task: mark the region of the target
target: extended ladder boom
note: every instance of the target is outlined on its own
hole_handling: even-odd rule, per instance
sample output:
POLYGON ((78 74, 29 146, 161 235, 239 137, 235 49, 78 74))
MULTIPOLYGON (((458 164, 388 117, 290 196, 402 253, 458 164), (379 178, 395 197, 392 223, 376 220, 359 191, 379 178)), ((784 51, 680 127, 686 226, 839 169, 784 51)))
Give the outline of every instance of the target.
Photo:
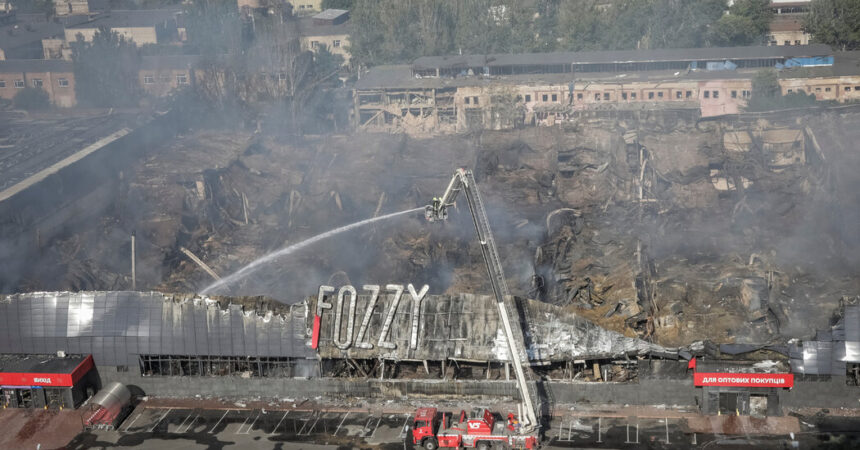
POLYGON ((515 370, 517 386, 521 396, 521 433, 530 433, 538 427, 536 408, 526 380, 526 370, 530 370, 527 355, 519 339, 515 337, 505 300, 510 295, 507 286, 501 262, 489 224, 489 220, 472 171, 462 168, 457 170, 442 197, 434 199, 432 204, 426 207, 425 216, 430 222, 447 219, 447 208, 454 205, 460 192, 464 192, 467 200, 476 230, 503 326, 505 336, 510 353, 511 363, 515 370))

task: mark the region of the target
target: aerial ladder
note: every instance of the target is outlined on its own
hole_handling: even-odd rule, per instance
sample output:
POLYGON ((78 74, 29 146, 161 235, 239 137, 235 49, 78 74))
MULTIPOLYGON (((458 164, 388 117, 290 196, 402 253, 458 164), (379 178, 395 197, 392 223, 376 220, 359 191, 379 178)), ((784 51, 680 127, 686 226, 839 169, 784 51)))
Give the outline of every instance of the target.
MULTIPOLYGON (((425 208, 425 218, 431 222, 442 221, 448 218, 448 208, 455 205, 457 199, 462 191, 465 195, 473 220, 495 298, 509 351, 510 363, 514 369, 517 386, 521 401, 518 406, 518 422, 516 428, 508 426, 519 435, 519 442, 528 442, 527 449, 537 444, 540 425, 535 401, 537 396, 536 386, 533 392, 529 385, 535 386, 525 347, 522 328, 512 328, 510 310, 516 311, 515 305, 511 304, 509 309, 510 296, 501 262, 490 226, 486 210, 472 171, 464 168, 456 170, 442 197, 433 199, 432 203, 425 208)), ((487 441, 477 441, 476 445, 473 440, 466 439, 458 444, 462 446, 473 446, 492 445, 487 441)), ((469 423, 468 429, 485 427, 477 417, 476 423, 469 423)), ((441 431, 436 441, 439 446, 446 447, 441 431)), ((420 442, 415 435, 413 439, 416 444, 420 442)), ((512 443, 518 439, 510 438, 512 443)), ((493 429, 493 423, 488 428, 493 429)), ((483 415, 489 414, 484 410, 483 415)), ((424 415, 429 415, 425 410, 424 415)))

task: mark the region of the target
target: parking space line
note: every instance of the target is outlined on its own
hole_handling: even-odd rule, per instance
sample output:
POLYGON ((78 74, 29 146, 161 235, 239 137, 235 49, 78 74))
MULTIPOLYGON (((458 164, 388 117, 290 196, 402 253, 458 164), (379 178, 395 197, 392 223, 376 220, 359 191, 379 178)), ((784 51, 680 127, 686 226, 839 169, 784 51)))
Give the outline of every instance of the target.
POLYGON ((277 430, 283 422, 287 416, 289 412, 290 411, 286 411, 276 426, 271 433, 268 434, 273 435, 275 434, 277 430))
POLYGON ((143 415, 146 410, 145 408, 143 409, 141 409, 137 415, 126 427, 125 432, 128 432, 131 426, 143 415))
POLYGON ((377 416, 377 421, 374 427, 372 432, 369 437, 369 438, 373 438, 377 429, 378 429, 381 422, 382 417, 380 415, 378 418, 377 416))
POLYGON ((154 432, 155 428, 159 425, 161 421, 163 421, 172 410, 172 408, 169 408, 165 414, 161 416, 161 417, 153 426, 148 432, 154 432))
POLYGON ((177 429, 177 433, 187 433, 196 420, 199 418, 200 412, 199 410, 193 410, 189 415, 182 423, 177 429), (194 415, 193 419, 189 422, 184 431, 182 429, 183 426, 189 417, 190 419, 192 415, 194 415))
POLYGON ((186 422, 194 415, 195 411, 191 410, 186 418, 183 419, 183 420, 177 428, 176 432, 178 433, 182 433, 181 429, 182 429, 186 422))
POLYGON ((210 434, 214 434, 214 431, 220 423, 226 416, 231 410, 227 410, 222 416, 219 420, 213 427, 209 432, 210 434))
POLYGON ((401 428, 400 439, 405 439, 408 433, 408 429, 411 418, 412 420, 412 415, 410 414, 406 414, 403 426, 401 428))
POLYGON ((306 419, 305 420, 302 427, 298 432, 297 435, 301 435, 305 434, 303 433, 309 422, 316 417, 319 413, 319 411, 314 410, 316 411, 313 411, 311 416, 306 419))
MULTIPOLYGON (((259 410, 256 416, 255 416, 253 421, 249 424, 247 430, 241 433, 241 429, 244 427, 245 423, 241 428, 240 426, 239 431, 236 432, 236 434, 249 434, 253 427, 253 426, 256 422, 261 414, 259 410)), ((248 419, 250 419, 250 415, 249 415, 245 422, 246 424, 248 419)))
POLYGON ((338 432, 345 421, 345 419, 349 416, 350 412, 348 410, 345 416, 344 414, 344 416, 336 429, 334 433, 334 435, 337 435, 338 432))

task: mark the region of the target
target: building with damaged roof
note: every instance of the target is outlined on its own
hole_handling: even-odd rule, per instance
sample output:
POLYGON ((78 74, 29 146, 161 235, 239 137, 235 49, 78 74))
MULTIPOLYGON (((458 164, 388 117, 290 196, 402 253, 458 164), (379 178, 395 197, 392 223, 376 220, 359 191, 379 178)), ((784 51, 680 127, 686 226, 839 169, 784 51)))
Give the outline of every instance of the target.
POLYGON ((752 78, 757 71, 766 68, 778 69, 784 95, 801 90, 815 95, 817 100, 850 101, 860 99, 860 74, 854 53, 834 53, 826 45, 803 46, 667 49, 597 52, 559 52, 522 54, 460 55, 417 58, 412 65, 375 67, 360 78, 354 88, 354 119, 356 128, 416 132, 459 132, 472 129, 507 129, 522 125, 555 125, 591 111, 635 111, 659 109, 687 110, 704 117, 736 114, 743 110, 752 94, 752 78))

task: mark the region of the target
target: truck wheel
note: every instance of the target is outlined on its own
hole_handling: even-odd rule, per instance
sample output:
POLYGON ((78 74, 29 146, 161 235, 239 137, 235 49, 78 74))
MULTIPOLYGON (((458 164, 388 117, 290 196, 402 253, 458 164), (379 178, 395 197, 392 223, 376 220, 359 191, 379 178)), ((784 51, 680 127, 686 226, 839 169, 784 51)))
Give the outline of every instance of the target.
POLYGON ((435 450, 438 448, 438 444, 435 438, 427 438, 423 443, 423 447, 427 450, 435 450))
POLYGON ((480 450, 489 450, 490 448, 490 444, 484 441, 482 441, 477 444, 477 449, 480 450))

